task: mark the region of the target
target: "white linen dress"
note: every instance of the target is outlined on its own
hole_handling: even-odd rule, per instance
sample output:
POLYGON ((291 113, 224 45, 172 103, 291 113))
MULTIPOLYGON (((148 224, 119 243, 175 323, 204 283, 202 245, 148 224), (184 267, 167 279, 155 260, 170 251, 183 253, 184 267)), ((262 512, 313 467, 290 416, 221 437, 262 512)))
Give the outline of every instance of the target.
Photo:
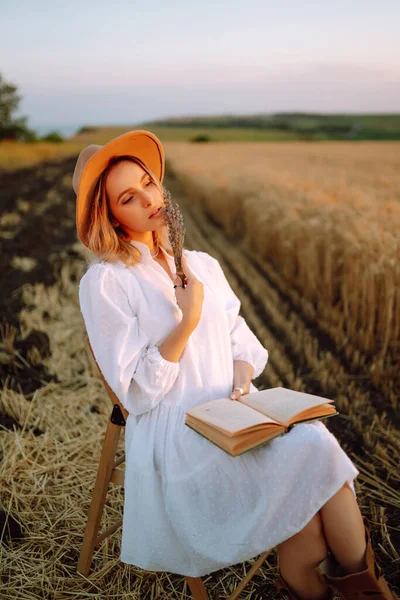
MULTIPOLYGON (((141 263, 132 267, 117 263, 93 262, 80 281, 80 304, 92 348, 104 376, 129 414, 125 431, 126 464, 121 551, 120 561, 151 571, 161 571, 196 577, 242 562, 274 547, 301 530, 327 501, 348 481, 355 496, 354 479, 360 472, 322 421, 300 424, 287 433, 239 456, 232 456, 184 424, 185 410, 210 400, 228 396, 232 392, 234 359, 245 360, 255 368, 253 379, 261 374, 268 362, 268 352, 239 314, 240 302, 230 286, 217 259, 205 252, 183 249, 192 272, 204 283, 204 300, 199 324, 189 338, 179 362, 171 362, 163 358, 157 347, 175 328, 182 317, 171 278, 152 257, 146 243, 131 241, 141 251, 141 263)), ((176 272, 173 257, 163 250, 174 276, 176 272)), ((252 382, 250 393, 258 391, 252 382)))

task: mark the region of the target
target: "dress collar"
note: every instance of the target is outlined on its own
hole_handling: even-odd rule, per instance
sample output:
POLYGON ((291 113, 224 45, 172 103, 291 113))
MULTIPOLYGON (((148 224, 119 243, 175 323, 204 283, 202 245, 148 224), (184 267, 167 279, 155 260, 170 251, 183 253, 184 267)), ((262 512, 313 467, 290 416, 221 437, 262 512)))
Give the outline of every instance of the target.
POLYGON ((138 249, 139 249, 142 258, 148 260, 152 259, 151 253, 149 248, 147 244, 134 240, 130 240, 130 244, 138 249))
MULTIPOLYGON (((141 262, 149 262, 149 261, 153 262, 153 258, 151 254, 150 250, 147 244, 134 240, 130 240, 130 244, 138 248, 141 254, 141 262)), ((174 257, 169 254, 163 246, 159 243, 160 250, 162 250, 172 272, 176 272, 175 267, 175 262, 174 257)))

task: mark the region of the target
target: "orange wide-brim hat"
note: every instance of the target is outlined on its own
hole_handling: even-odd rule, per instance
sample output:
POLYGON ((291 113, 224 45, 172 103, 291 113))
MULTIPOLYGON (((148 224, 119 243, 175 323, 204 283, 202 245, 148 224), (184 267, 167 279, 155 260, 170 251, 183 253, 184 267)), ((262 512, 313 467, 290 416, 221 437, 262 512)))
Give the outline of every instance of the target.
POLYGON ((76 204, 76 222, 78 235, 83 244, 87 247, 87 237, 89 218, 92 207, 94 190, 99 177, 107 165, 111 157, 126 155, 138 158, 154 173, 161 183, 164 177, 165 163, 164 152, 160 140, 151 132, 143 130, 133 130, 120 135, 104 145, 91 144, 84 148, 79 154, 72 178, 72 185, 77 197, 76 204))

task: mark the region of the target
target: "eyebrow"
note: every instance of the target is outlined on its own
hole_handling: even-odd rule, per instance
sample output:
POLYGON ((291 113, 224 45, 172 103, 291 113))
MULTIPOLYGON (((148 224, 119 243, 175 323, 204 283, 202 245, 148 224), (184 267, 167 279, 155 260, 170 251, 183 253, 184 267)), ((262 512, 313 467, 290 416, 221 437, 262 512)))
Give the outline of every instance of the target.
MULTIPOLYGON (((126 190, 122 191, 119 195, 117 199, 117 204, 125 194, 133 188, 127 188, 126 190)), ((145 177, 149 176, 149 174, 147 173, 145 173, 140 180, 141 183, 143 181, 145 177)))

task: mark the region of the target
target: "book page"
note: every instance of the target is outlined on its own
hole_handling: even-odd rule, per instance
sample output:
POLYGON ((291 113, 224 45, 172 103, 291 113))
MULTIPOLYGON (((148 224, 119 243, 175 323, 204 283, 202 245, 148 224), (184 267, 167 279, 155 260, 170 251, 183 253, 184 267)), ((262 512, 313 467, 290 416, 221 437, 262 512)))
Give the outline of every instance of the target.
POLYGON ((281 386, 248 394, 239 398, 239 402, 251 407, 263 414, 268 416, 280 423, 286 425, 297 415, 313 407, 316 407, 333 401, 326 398, 306 393, 288 389, 281 386))
POLYGON ((277 426, 250 433, 246 433, 233 436, 228 436, 209 424, 204 423, 187 415, 184 423, 233 456, 236 456, 274 438, 284 434, 284 430, 283 426, 277 426))
POLYGON ((190 415, 204 422, 209 423, 227 433, 227 435, 234 435, 247 429, 258 425, 272 423, 276 425, 274 420, 234 400, 222 398, 196 406, 185 412, 190 415))

